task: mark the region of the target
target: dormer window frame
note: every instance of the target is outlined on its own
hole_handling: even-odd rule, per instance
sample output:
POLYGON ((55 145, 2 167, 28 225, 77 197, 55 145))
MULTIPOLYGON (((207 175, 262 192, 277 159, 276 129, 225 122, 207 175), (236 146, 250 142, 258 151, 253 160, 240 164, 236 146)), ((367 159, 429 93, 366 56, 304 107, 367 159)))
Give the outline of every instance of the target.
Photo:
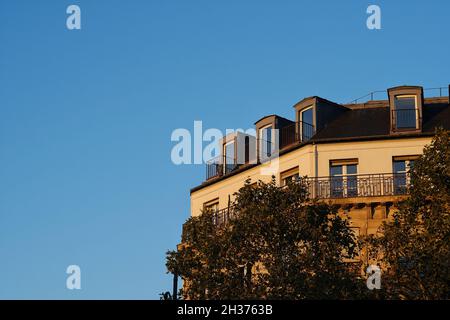
POLYGON ((308 140, 315 134, 317 126, 317 109, 318 97, 310 97, 304 99, 295 105, 294 106, 296 113, 296 132, 299 142, 303 142, 308 140), (311 128, 307 129, 303 124, 303 113, 309 110, 313 111, 312 112, 312 119, 311 128), (309 132, 308 135, 304 133, 309 132))
POLYGON ((278 131, 280 130, 280 121, 282 121, 282 118, 276 115, 270 115, 262 118, 255 123, 256 129, 256 147, 257 163, 265 162, 277 157, 279 153, 279 141, 280 135, 278 131), (266 140, 262 136, 264 130, 270 127, 271 129, 271 141, 270 156, 263 156, 262 140, 266 140))
POLYGON ((227 165, 227 161, 225 161, 229 158, 226 151, 227 151, 227 145, 233 144, 233 157, 229 159, 231 159, 233 160, 233 164, 236 164, 237 162, 237 140, 235 136, 231 137, 233 138, 224 141, 222 145, 222 151, 223 163, 227 165))
POLYGON ((265 125, 260 128, 259 129, 258 135, 259 157, 261 161, 265 161, 271 158, 273 155, 275 151, 275 134, 274 125, 273 123, 265 125), (268 129, 270 129, 270 140, 265 139, 263 136, 264 131, 268 129), (264 146, 267 148, 262 148, 264 146), (269 152, 268 154, 265 152, 269 152))
POLYGON ((310 139, 314 133, 314 129, 315 125, 314 126, 315 118, 315 106, 316 105, 312 104, 303 108, 298 111, 298 134, 300 138, 299 141, 306 141, 310 139), (304 120, 304 115, 306 111, 311 111, 312 115, 312 119, 310 123, 304 120))
MULTIPOLYGON (((423 106, 423 88, 416 86, 402 86, 388 89, 389 104, 390 118, 390 134, 403 134, 416 133, 421 132, 422 128, 422 119, 421 115, 423 114, 422 110, 423 106), (414 110, 415 120, 415 126, 399 126, 400 110, 410 110, 408 109, 414 110), (397 107, 397 102, 402 98, 414 98, 415 104, 414 109, 410 108, 406 108, 402 109, 397 107)), ((409 122, 407 113, 403 112, 403 118, 402 122, 409 122)))

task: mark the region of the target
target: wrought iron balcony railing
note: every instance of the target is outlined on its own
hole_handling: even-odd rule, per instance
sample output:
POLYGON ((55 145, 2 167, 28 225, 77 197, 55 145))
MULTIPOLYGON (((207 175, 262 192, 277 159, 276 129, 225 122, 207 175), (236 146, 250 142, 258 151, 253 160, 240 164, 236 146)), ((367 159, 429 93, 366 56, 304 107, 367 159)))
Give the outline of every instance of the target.
POLYGON ((406 195, 410 184, 410 179, 409 174, 403 173, 391 173, 389 174, 377 174, 355 175, 327 177, 307 178, 305 180, 310 198, 325 199, 349 198, 360 197, 392 196, 399 195, 406 195))
MULTIPOLYGON (((403 196, 408 194, 408 189, 410 185, 410 176, 406 173, 393 173, 388 174, 372 174, 334 177, 305 178, 301 178, 297 181, 304 181, 307 187, 310 199, 336 199, 366 197, 393 196, 403 196)), ((229 220, 234 218, 237 214, 233 205, 231 205, 226 208, 213 212, 213 223, 218 226, 226 224, 229 220)))

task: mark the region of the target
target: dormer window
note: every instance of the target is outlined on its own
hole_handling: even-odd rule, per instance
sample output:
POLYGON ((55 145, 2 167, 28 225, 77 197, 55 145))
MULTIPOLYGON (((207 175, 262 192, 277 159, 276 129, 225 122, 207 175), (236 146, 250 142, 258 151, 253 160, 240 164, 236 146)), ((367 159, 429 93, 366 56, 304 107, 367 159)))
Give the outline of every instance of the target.
POLYGON ((260 157, 261 161, 269 159, 272 155, 274 151, 275 147, 274 140, 274 131, 272 125, 268 125, 260 129, 259 134, 260 134, 259 139, 259 143, 260 157))
MULTIPOLYGON (((260 119, 255 123, 256 127, 257 137, 257 142, 256 147, 257 153, 257 162, 265 162, 272 159, 277 156, 279 151, 280 145, 280 135, 283 136, 280 132, 289 125, 294 123, 287 119, 280 117, 276 115, 270 115, 260 119)), ((283 143, 281 140, 281 146, 283 143)))
POLYGON ((236 146, 235 141, 234 139, 230 141, 225 143, 223 147, 223 151, 224 161, 223 159, 224 167, 224 174, 226 174, 232 171, 233 171, 236 166, 236 146))
POLYGON ((402 86, 388 89, 389 103, 390 111, 391 133, 402 134, 400 133, 420 132, 421 128, 421 119, 423 100, 423 91, 422 87, 412 86, 402 86))
POLYGON ((313 106, 309 106, 301 111, 300 112, 299 120, 300 118, 299 127, 299 131, 301 135, 301 141, 306 141, 310 139, 313 135, 314 134, 313 117, 313 106))
POLYGON ((349 108, 316 96, 304 98, 304 99, 294 105, 296 112, 296 139, 298 142, 305 143, 314 137, 314 135, 320 131, 342 114, 350 110, 349 108))

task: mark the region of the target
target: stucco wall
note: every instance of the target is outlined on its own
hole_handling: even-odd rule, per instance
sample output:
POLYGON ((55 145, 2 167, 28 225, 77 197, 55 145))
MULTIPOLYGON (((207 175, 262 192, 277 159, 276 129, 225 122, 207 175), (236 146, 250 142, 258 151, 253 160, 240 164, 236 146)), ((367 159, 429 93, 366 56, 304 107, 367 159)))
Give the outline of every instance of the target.
POLYGON ((358 174, 392 173, 392 157, 399 156, 418 155, 422 153, 423 147, 432 140, 426 136, 421 138, 397 139, 351 142, 346 142, 312 145, 308 145, 283 155, 278 160, 278 164, 273 162, 260 165, 196 191, 191 194, 191 215, 195 216, 201 213, 203 204, 217 198, 219 199, 219 208, 225 208, 228 204, 228 196, 233 194, 241 188, 247 178, 251 178, 254 182, 259 180, 270 181, 272 171, 267 167, 271 164, 278 183, 280 183, 280 173, 298 166, 300 176, 329 176, 329 166, 330 160, 351 159, 358 158, 358 174))

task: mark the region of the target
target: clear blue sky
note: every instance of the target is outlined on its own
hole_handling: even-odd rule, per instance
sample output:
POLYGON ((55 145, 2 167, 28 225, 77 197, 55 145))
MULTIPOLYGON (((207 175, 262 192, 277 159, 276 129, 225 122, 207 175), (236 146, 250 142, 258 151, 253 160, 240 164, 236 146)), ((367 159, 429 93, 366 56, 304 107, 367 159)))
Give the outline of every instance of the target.
POLYGON ((0 298, 59 298, 64 299, 93 298, 158 299, 158 292, 171 289, 171 277, 165 274, 165 251, 174 248, 180 239, 181 225, 189 215, 189 189, 204 180, 205 170, 203 165, 176 166, 170 161, 171 133, 176 128, 192 129, 194 120, 202 120, 204 127, 227 128, 249 128, 259 117, 274 113, 293 119, 292 105, 305 96, 318 95, 339 102, 347 102, 368 92, 402 84, 414 84, 431 87, 448 85, 450 70, 449 16, 450 4, 448 0, 420 1, 209 1, 67 0, 41 1, 0 0, 0 298), (66 7, 71 4, 80 5, 82 12, 82 30, 69 32, 66 27, 66 7), (374 32, 366 28, 366 9, 369 4, 379 4, 382 10, 382 29, 374 32), (78 264, 82 271, 82 289, 70 291, 65 288, 66 266, 78 264))

